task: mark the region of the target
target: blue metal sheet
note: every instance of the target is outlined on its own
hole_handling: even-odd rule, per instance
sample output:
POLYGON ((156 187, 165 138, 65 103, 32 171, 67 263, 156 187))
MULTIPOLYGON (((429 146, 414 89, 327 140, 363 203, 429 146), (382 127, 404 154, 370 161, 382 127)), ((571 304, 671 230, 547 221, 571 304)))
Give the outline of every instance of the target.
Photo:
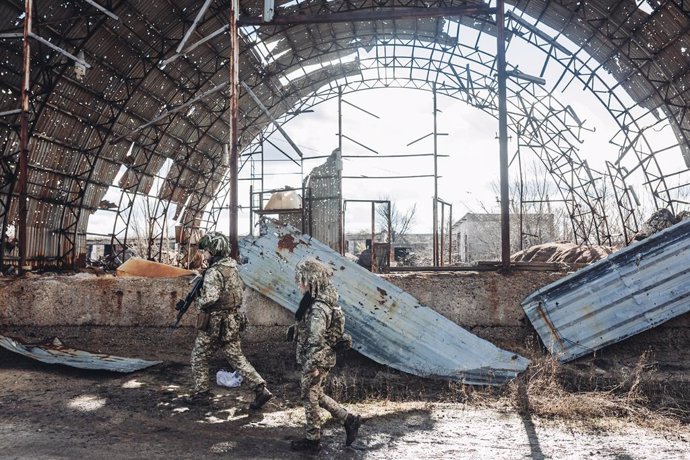
POLYGON ((340 295, 340 304, 346 316, 346 331, 353 336, 353 348, 375 361, 405 372, 421 376, 435 376, 480 385, 501 385, 525 370, 529 362, 526 358, 498 348, 492 344, 470 333, 431 309, 421 304, 413 297, 396 286, 343 257, 322 243, 288 226, 267 219, 262 222, 262 236, 245 238, 240 243, 241 255, 248 260, 239 267, 242 278, 247 285, 291 311, 295 312, 301 298, 295 282, 294 266, 304 257, 313 256, 332 267, 334 272, 333 282, 340 295))
POLYGON ((60 364, 83 369, 103 370, 127 373, 136 371, 158 364, 162 361, 150 361, 89 352, 67 347, 57 338, 53 339, 50 343, 45 343, 34 345, 24 344, 19 340, 0 335, 0 346, 9 350, 39 361, 50 364, 60 364))
POLYGON ((523 300, 522 307, 546 346, 559 361, 566 362, 656 326, 690 310, 690 220, 686 220, 637 243, 631 245, 587 267, 538 290, 523 300))

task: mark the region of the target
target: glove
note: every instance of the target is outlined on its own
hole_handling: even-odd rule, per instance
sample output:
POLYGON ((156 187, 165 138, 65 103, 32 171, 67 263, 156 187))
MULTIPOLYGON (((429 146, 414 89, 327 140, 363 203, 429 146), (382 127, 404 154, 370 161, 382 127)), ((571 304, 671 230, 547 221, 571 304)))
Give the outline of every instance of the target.
POLYGON ((293 325, 289 326, 286 332, 286 341, 289 342, 293 342, 295 339, 296 331, 296 327, 293 323, 293 325))
POLYGON ((180 310, 184 307, 184 303, 185 303, 183 299, 179 300, 178 300, 175 306, 175 309, 179 311, 180 310))

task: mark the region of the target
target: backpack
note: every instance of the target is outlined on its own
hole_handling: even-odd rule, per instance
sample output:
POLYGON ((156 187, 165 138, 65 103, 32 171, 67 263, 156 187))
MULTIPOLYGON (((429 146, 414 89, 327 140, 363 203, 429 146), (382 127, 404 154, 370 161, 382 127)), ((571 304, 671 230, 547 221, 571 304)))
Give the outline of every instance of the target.
POLYGON ((341 308, 337 305, 331 308, 331 318, 330 323, 326 332, 326 343, 337 351, 342 351, 350 349, 352 345, 352 339, 350 335, 345 333, 345 316, 341 308))

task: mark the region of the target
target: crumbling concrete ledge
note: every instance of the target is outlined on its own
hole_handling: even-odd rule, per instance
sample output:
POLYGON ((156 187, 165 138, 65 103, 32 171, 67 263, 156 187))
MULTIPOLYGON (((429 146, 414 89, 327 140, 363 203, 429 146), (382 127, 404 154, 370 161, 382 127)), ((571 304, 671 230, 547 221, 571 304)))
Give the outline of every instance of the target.
MULTIPOLYGON (((0 325, 21 326, 122 326, 167 327, 174 323, 176 301, 186 295, 191 277, 173 278, 158 278, 99 276, 83 273, 74 275, 30 275, 24 278, 0 278, 0 325)), ((520 304, 523 298, 538 288, 554 281, 565 274, 529 271, 503 275, 485 272, 415 273, 383 275, 386 279, 461 326, 467 328, 505 328, 523 330, 527 327, 520 304)), ((294 321, 292 314, 277 304, 251 289, 245 289, 245 307, 251 325, 246 338, 251 341, 282 340, 285 328, 294 321)), ((193 323, 194 313, 191 309, 181 324, 190 327, 193 323)))

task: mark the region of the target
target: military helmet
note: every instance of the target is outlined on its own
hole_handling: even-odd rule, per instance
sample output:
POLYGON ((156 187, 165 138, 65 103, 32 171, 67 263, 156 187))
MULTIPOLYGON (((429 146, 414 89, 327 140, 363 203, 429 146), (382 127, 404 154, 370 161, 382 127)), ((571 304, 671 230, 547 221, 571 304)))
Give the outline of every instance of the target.
POLYGON ((301 260, 297 265, 295 269, 296 276, 295 277, 297 283, 301 283, 307 286, 312 290, 321 291, 330 284, 330 281, 333 275, 333 270, 327 265, 312 257, 308 257, 301 260))
POLYGON ((227 237, 221 233, 217 232, 209 232, 202 237, 199 241, 198 246, 199 250, 207 250, 213 257, 227 257, 230 253, 230 245, 227 237))

